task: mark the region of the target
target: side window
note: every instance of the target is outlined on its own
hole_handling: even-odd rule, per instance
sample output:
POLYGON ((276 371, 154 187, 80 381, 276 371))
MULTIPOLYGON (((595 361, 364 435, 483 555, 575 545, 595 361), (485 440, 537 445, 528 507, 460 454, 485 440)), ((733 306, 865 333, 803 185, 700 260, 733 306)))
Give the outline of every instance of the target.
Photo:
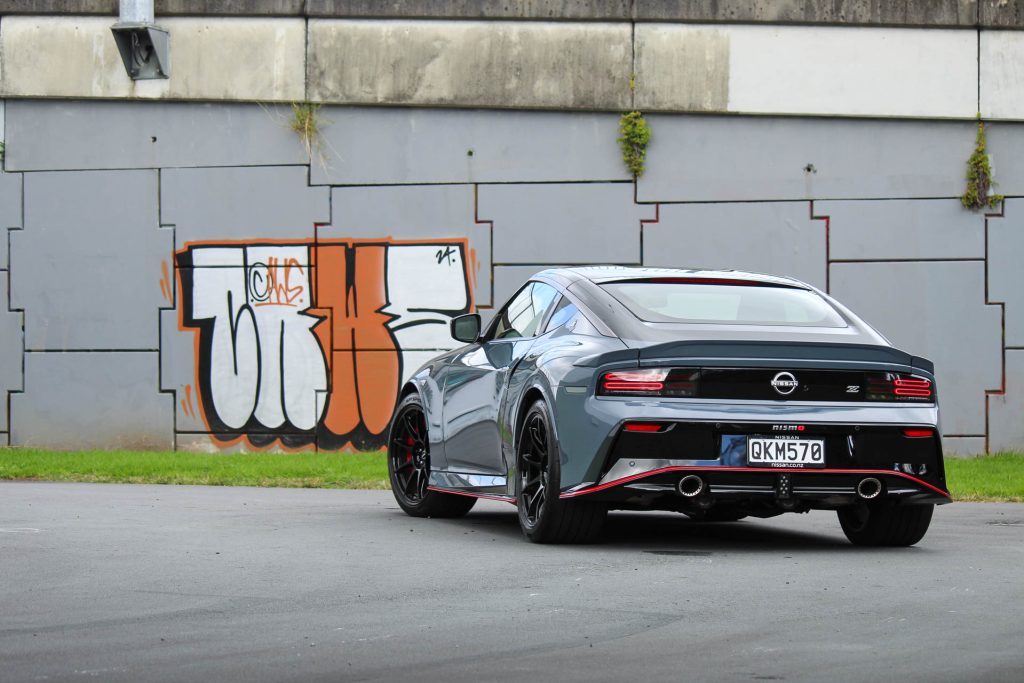
POLYGON ((537 334, 537 328, 548 309, 552 304, 557 295, 557 290, 543 283, 535 282, 530 284, 518 293, 498 315, 491 338, 496 339, 531 337, 537 334))
POLYGON ((562 297, 555 309, 544 331, 546 333, 556 329, 572 321, 579 313, 578 309, 567 297, 562 297))

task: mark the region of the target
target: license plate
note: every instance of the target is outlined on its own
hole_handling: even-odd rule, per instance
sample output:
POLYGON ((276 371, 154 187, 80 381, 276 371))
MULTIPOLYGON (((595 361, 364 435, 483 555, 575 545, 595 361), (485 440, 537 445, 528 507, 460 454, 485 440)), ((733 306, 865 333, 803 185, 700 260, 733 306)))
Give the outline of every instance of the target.
POLYGON ((784 468, 825 467, 824 448, 824 439, 772 438, 749 437, 747 441, 747 462, 749 466, 755 466, 784 468))

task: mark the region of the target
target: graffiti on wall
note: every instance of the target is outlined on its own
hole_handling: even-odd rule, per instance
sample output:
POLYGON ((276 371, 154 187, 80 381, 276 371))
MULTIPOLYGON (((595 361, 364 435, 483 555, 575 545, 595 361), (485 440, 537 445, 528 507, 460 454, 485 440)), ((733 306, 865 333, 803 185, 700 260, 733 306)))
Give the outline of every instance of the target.
POLYGON ((380 448, 405 372, 415 371, 409 356, 426 349, 432 355, 453 345, 448 324, 452 317, 472 310, 466 240, 420 242, 374 241, 249 242, 189 243, 175 255, 181 290, 179 325, 195 332, 196 380, 201 415, 214 441, 225 446, 243 440, 254 446, 316 447, 335 451, 350 445, 361 450, 380 448))

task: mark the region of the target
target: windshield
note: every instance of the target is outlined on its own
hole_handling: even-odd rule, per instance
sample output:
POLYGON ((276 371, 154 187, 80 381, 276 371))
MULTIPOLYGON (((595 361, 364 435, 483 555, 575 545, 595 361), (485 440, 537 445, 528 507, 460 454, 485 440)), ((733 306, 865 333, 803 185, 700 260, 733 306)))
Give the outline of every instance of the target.
POLYGON ((600 285, 642 321, 660 323, 697 323, 832 327, 847 327, 844 319, 821 297, 812 291, 793 287, 758 284, 698 284, 686 282, 661 282, 634 280, 604 283, 600 285))

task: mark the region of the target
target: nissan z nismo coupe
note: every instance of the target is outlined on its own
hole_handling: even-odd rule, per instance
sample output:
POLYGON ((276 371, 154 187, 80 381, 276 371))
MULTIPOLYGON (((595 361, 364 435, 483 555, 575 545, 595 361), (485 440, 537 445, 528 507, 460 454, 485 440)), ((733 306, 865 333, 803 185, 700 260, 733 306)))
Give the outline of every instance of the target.
POLYGON ((466 514, 480 497, 516 504, 523 534, 533 542, 583 542, 598 539, 609 510, 668 510, 711 522, 821 509, 835 510, 848 540, 861 545, 905 546, 917 543, 926 533, 935 505, 950 502, 944 473, 933 363, 899 350, 847 308, 818 289, 793 279, 740 272, 612 267, 546 269, 527 282, 483 329, 478 314, 461 315, 451 321, 452 336, 466 345, 435 358, 416 372, 402 389, 391 424, 388 445, 389 477, 397 502, 410 516, 457 517, 466 514))

